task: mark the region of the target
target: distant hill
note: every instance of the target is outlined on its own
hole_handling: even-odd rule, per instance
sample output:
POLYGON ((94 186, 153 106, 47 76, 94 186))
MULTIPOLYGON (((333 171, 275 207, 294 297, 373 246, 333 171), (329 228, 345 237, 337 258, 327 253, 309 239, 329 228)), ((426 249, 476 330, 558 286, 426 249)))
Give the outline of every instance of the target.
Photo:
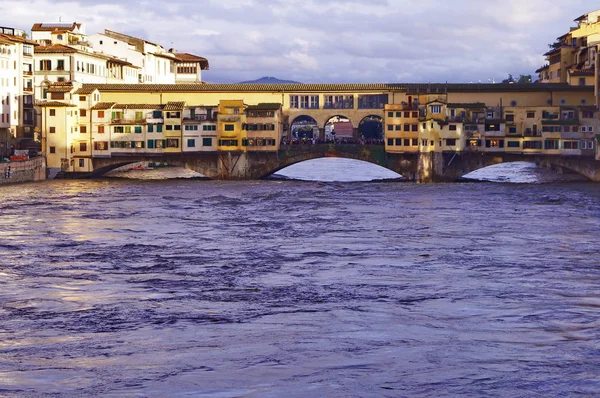
POLYGON ((281 80, 274 77, 270 77, 266 76, 268 77, 262 77, 258 79, 251 81, 245 81, 238 83, 241 84, 300 84, 299 82, 287 80, 281 80))

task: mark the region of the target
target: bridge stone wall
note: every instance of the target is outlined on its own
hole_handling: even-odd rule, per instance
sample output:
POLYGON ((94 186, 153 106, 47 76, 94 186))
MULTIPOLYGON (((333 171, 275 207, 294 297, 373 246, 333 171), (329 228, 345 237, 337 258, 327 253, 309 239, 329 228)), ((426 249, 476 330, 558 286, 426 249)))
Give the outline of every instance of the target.
POLYGON ((232 180, 252 180, 264 178, 288 166, 307 160, 328 157, 348 158, 369 162, 396 172, 408 180, 422 183, 443 182, 454 182, 469 173, 482 168, 501 163, 522 161, 533 162, 543 167, 567 169, 578 173, 593 181, 600 182, 600 163, 593 157, 499 153, 463 152, 389 154, 385 152, 385 146, 348 144, 344 145, 323 144, 309 145, 300 144, 284 146, 277 152, 226 152, 171 154, 160 156, 137 156, 94 159, 95 172, 91 176, 99 176, 111 170, 124 165, 139 162, 162 162, 196 171, 211 179, 232 180))

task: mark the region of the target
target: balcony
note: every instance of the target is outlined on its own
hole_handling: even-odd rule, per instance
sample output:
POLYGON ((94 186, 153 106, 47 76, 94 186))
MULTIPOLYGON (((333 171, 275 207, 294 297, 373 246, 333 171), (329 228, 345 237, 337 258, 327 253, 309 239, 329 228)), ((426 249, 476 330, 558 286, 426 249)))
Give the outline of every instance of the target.
POLYGON ((24 76, 33 76, 33 71, 31 70, 24 70, 23 73, 24 76))
POLYGON ((219 120, 223 122, 236 122, 240 121, 240 116, 221 116, 219 120))
POLYGON ((162 124, 164 123, 164 119, 162 118, 147 118, 146 120, 145 118, 145 123, 150 124, 162 124))

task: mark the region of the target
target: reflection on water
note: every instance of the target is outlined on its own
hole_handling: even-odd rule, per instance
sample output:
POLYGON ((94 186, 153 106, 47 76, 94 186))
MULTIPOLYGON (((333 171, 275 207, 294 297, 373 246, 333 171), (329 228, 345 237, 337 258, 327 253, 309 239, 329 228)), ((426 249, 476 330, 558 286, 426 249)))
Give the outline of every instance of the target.
POLYGON ((585 181, 585 178, 576 174, 560 174, 554 171, 536 166, 534 163, 522 162, 515 162, 511 163, 500 164, 484 168, 468 174, 463 177, 466 179, 485 181, 519 183, 549 183, 575 181, 585 181))

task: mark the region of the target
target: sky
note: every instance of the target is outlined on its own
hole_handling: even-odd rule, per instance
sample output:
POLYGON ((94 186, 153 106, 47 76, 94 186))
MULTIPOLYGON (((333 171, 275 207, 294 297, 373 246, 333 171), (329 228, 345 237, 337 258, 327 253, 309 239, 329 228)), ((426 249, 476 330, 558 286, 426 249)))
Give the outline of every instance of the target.
POLYGON ((576 24, 573 20, 583 14, 600 8, 600 3, 592 0, 247 0, 171 0, 165 1, 121 0, 1 0, 0 5, 0 25, 18 28, 29 31, 34 23, 44 22, 83 23, 87 35, 109 29, 142 38, 182 52, 188 52, 208 58, 211 70, 203 72, 203 80, 212 83, 233 83, 269 76, 306 83, 429 83, 498 82, 510 75, 531 74, 545 63, 543 55, 548 49, 548 45, 576 24))

